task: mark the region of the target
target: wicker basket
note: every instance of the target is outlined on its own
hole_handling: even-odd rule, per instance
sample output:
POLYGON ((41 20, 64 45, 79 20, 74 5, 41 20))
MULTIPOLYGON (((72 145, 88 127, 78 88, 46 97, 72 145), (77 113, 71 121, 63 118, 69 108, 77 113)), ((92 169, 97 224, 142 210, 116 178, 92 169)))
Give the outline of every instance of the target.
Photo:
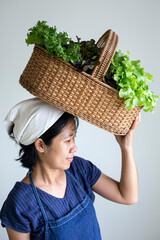
POLYGON ((131 110, 125 109, 124 99, 120 98, 117 90, 102 82, 101 83, 103 77, 106 73, 113 57, 115 53, 118 42, 118 36, 111 30, 106 31, 97 43, 98 47, 104 48, 99 59, 100 64, 93 69, 92 76, 84 72, 79 72, 70 64, 65 62, 56 56, 54 57, 49 56, 42 47, 35 45, 34 49, 29 61, 20 78, 20 84, 32 94, 49 103, 86 121, 110 132, 116 135, 125 135, 130 128, 134 120, 140 111, 142 107, 137 107, 131 110))

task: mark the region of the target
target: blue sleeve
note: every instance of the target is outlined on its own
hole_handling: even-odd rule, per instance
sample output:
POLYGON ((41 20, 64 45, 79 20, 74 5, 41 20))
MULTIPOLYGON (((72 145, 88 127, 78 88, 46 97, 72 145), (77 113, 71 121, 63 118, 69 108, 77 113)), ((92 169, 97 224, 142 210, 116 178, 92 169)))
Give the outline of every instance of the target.
POLYGON ((78 169, 85 178, 91 188, 95 183, 96 183, 99 178, 101 174, 101 170, 90 161, 88 160, 86 160, 80 157, 75 157, 76 164, 78 168, 78 169))
POLYGON ((16 196, 14 195, 14 191, 12 190, 4 203, 0 213, 1 224, 3 228, 4 227, 6 226, 18 232, 27 233, 31 232, 31 229, 29 221, 25 212, 25 211, 20 210, 20 209, 18 206, 18 196, 16 196))

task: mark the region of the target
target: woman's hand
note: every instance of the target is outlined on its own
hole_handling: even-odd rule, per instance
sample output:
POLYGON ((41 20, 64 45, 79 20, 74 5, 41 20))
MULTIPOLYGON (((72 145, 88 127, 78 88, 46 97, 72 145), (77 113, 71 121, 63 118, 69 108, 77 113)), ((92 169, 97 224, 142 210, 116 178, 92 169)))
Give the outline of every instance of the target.
POLYGON ((132 148, 132 143, 135 131, 141 120, 141 111, 133 123, 130 129, 127 134, 123 136, 119 135, 115 135, 115 137, 120 146, 121 149, 125 149, 132 148))

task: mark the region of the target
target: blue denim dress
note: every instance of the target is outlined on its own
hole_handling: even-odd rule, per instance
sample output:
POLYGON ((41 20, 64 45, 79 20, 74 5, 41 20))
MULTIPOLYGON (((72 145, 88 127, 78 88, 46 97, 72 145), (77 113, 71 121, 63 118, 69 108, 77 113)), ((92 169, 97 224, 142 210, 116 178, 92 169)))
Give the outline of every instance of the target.
POLYGON ((66 174, 68 174, 73 178, 85 194, 85 196, 83 200, 74 208, 66 215, 54 221, 52 221, 48 220, 43 205, 41 201, 37 190, 34 184, 34 182, 30 171, 29 174, 32 188, 35 196, 39 205, 45 224, 45 240, 73 240, 71 239, 78 240, 99 240, 103 239, 101 237, 99 225, 97 219, 95 210, 93 204, 91 200, 81 185, 78 181, 73 175, 73 174, 66 170, 66 174))

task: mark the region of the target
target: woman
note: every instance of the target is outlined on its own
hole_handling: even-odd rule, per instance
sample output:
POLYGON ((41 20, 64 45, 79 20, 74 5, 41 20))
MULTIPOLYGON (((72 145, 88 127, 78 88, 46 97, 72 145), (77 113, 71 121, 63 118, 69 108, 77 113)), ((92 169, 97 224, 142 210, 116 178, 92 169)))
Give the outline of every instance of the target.
POLYGON ((24 167, 29 169, 28 173, 21 182, 17 182, 9 194, 1 210, 1 216, 2 226, 6 228, 10 240, 49 239, 59 239, 67 240, 74 239, 99 240, 101 237, 99 226, 93 204, 95 197, 93 191, 105 198, 123 204, 133 204, 137 202, 138 196, 138 183, 136 167, 133 154, 132 142, 135 130, 140 122, 140 115, 137 117, 128 133, 124 136, 115 136, 122 153, 122 170, 120 182, 115 181, 103 173, 93 164, 89 161, 73 155, 77 150, 75 143, 76 132, 78 127, 78 119, 74 116, 44 102, 36 97, 22 102, 18 104, 10 111, 5 120, 7 130, 9 135, 21 146, 19 159, 24 167))

